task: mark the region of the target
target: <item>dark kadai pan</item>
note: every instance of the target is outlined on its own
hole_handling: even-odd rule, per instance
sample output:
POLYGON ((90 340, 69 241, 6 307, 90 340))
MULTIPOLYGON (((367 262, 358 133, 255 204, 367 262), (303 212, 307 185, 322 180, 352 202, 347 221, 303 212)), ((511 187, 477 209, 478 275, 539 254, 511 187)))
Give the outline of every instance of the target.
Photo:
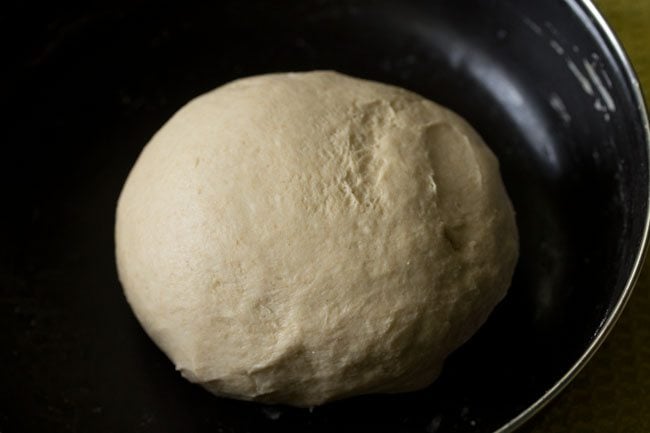
POLYGON ((588 360, 620 315, 639 269, 648 225, 648 123, 637 81, 619 45, 593 5, 585 0, 499 1, 276 0, 272 1, 223 1, 201 6, 136 2, 83 11, 53 4, 2 11, 3 53, 2 197, 0 259, 0 426, 1 432, 252 432, 474 432, 513 431, 558 393, 588 360), (409 394, 359 397, 305 410, 220 399, 183 380, 141 329, 124 299, 116 274, 113 249, 114 207, 124 179, 144 144, 172 113, 190 99, 234 78, 275 71, 294 71, 328 69, 406 87, 454 109, 473 124, 500 159, 503 176, 516 210, 521 239, 521 256, 511 290, 479 333, 450 357, 439 380, 426 390, 409 394))

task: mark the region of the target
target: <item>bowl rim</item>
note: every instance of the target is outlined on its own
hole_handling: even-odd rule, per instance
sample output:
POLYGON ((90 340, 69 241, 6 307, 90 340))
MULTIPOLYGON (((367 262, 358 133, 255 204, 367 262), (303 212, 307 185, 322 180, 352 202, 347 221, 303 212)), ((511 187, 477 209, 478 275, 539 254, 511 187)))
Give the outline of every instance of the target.
MULTIPOLYGON (((620 297, 608 315, 586 350, 563 376, 539 398, 516 416, 496 430, 495 433, 509 433, 515 431, 539 412, 565 389, 570 382, 574 379, 590 360, 610 333, 625 307, 635 286, 641 272, 648 247, 648 239, 650 227, 650 184, 646 201, 646 212, 642 235, 633 265, 620 297)), ((618 63, 630 84, 637 107, 638 113, 641 117, 648 159, 647 166, 650 175, 650 122, 648 116, 648 112, 639 80, 621 43, 596 5, 590 0, 563 0, 578 13, 583 14, 592 20, 596 31, 601 35, 611 50, 614 58, 618 63)))

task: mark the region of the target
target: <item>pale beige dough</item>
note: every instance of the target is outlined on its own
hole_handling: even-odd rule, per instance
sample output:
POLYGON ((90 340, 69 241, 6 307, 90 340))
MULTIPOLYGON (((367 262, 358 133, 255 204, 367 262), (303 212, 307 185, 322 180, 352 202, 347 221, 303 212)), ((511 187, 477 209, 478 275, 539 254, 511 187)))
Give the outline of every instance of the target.
POLYGON ((148 143, 128 177, 118 203, 115 237, 118 271, 127 299, 146 331, 175 364, 183 376, 220 396, 309 407, 356 394, 403 392, 425 387, 438 376, 445 357, 473 334, 507 292, 518 255, 518 239, 514 213, 500 177, 497 159, 477 134, 460 116, 409 91, 332 72, 314 72, 264 75, 237 80, 193 100, 174 115, 148 143))

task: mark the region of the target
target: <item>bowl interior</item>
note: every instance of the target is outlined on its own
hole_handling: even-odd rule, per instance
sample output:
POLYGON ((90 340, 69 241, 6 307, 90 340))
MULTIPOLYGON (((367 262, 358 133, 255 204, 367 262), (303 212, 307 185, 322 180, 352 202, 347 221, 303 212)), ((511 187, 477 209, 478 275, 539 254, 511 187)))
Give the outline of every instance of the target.
POLYGON ((579 2, 452 1, 226 1, 202 8, 141 3, 90 11, 44 10, 44 17, 9 23, 19 34, 31 32, 25 50, 11 58, 5 102, 13 114, 5 129, 6 152, 3 187, 11 208, 3 214, 0 316, 1 365, 0 423, 11 431, 120 431, 271 432, 275 431, 488 432, 501 426, 547 392, 584 352, 622 294, 640 246, 647 209, 648 184, 647 149, 633 89, 618 58, 579 2), (122 295, 114 264, 112 235, 115 203, 124 179, 143 145, 171 114, 191 98, 235 78, 266 72, 329 69, 406 87, 454 109, 473 124, 500 159, 503 176, 516 210, 521 239, 521 257, 510 293, 475 337, 450 357, 439 380, 428 389, 411 394, 362 397, 330 404, 310 411, 218 399, 183 380, 140 328, 122 295))

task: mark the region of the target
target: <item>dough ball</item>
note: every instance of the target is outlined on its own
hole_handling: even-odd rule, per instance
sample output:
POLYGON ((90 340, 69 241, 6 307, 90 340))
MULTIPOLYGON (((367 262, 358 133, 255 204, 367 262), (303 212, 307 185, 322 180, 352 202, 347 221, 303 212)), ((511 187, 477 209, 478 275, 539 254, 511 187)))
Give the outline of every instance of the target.
POLYGON ((237 80, 197 98, 178 111, 147 144, 125 183, 117 208, 116 251, 119 274, 128 301, 146 331, 175 364, 184 377, 221 396, 308 407, 352 395, 411 391, 428 386, 438 375, 445 357, 475 332, 506 293, 518 255, 518 239, 513 210, 501 180, 497 159, 466 121, 446 109, 409 91, 332 72, 312 72, 264 75, 237 80))

